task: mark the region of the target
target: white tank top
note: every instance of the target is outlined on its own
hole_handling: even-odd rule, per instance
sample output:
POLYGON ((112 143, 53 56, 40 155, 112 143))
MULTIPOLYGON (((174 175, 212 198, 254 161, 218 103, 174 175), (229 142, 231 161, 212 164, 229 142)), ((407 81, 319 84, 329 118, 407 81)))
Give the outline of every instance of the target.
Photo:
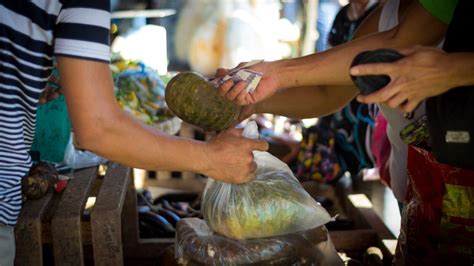
MULTIPOLYGON (((391 151, 389 159, 389 167, 391 178, 391 187, 395 196, 400 201, 404 203, 406 196, 408 182, 407 163, 407 153, 408 147, 401 139, 399 133, 403 128, 424 114, 425 114, 425 102, 423 101, 415 111, 412 119, 408 119, 404 117, 402 112, 397 109, 393 109, 383 105, 379 106, 388 123, 387 130, 387 135, 391 144, 391 151)), ((400 1, 398 0, 387 0, 382 10, 379 21, 378 30, 381 31, 386 31, 398 25, 398 12, 400 1)))

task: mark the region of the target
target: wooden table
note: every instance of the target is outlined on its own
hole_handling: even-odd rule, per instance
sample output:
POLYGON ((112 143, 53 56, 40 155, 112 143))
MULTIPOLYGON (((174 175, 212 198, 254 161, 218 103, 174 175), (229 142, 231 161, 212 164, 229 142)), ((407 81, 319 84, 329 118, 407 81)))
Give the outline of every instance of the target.
POLYGON ((135 189, 133 185, 130 169, 116 164, 109 164, 106 174, 102 177, 98 176, 96 168, 89 168, 75 172, 67 187, 61 194, 49 193, 39 200, 30 200, 25 202, 16 227, 16 265, 26 265, 30 266, 47 264, 53 259, 55 265, 120 265, 129 264, 133 261, 143 261, 152 259, 173 243, 175 239, 164 239, 140 240, 138 230, 138 216, 135 189), (95 204, 90 212, 85 211, 85 203, 89 197, 96 197, 95 204), (44 254, 48 246, 52 247, 53 258, 44 254))

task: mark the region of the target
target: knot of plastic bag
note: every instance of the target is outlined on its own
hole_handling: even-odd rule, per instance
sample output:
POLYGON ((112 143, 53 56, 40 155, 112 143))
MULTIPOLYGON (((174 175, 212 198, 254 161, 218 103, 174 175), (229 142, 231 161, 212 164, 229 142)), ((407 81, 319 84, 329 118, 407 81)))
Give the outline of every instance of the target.
POLYGON ((258 127, 255 121, 252 120, 247 123, 243 131, 242 136, 246 138, 253 139, 258 139, 259 135, 258 131, 258 127))

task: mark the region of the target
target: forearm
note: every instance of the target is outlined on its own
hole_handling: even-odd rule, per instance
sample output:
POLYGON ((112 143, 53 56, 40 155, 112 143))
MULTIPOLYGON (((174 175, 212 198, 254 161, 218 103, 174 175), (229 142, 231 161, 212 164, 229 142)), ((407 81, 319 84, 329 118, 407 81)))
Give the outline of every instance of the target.
POLYGON ((76 139, 81 147, 101 155, 109 159, 129 166, 147 169, 203 172, 207 160, 204 151, 205 143, 175 137, 163 134, 134 119, 129 115, 120 109, 115 99, 111 74, 107 65, 93 62, 85 62, 81 60, 70 58, 59 57, 58 62, 61 75, 61 84, 65 89, 65 94, 69 112, 76 139))
POLYGON ((348 70, 353 59, 357 54, 363 51, 381 48, 390 48, 397 49, 409 47, 416 45, 434 45, 441 40, 445 33, 447 26, 443 23, 430 15, 416 0, 408 9, 400 24, 393 29, 368 35, 326 51, 299 58, 277 61, 273 63, 279 74, 280 87, 284 88, 317 85, 315 84, 344 85, 351 84, 351 80, 349 75, 348 70))
POLYGON ((79 141, 80 146, 84 143, 84 149, 92 151, 113 161, 118 162, 131 167, 153 170, 174 171, 190 171, 202 173, 205 168, 205 143, 188 139, 176 137, 164 134, 134 119, 128 114, 117 108, 117 110, 109 110, 114 113, 105 123, 93 130, 95 136, 83 133, 79 141))
POLYGON ((256 113, 270 113, 283 116, 302 119, 305 118, 320 117, 334 112, 346 105, 357 93, 357 92, 354 86, 314 86, 312 87, 301 87, 282 90, 266 100, 261 102, 256 105, 256 113))

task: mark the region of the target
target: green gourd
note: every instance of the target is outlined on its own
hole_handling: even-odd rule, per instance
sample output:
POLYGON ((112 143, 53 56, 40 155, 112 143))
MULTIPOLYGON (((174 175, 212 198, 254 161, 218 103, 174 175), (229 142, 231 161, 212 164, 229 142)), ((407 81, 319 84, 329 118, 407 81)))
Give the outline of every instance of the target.
POLYGON ((210 82, 200 74, 193 72, 181 72, 171 79, 168 83, 166 87, 165 99, 168 106, 177 116, 186 122, 190 123, 209 131, 218 131, 227 129, 237 121, 240 111, 238 106, 226 98, 218 94, 218 90, 215 84, 210 82))

